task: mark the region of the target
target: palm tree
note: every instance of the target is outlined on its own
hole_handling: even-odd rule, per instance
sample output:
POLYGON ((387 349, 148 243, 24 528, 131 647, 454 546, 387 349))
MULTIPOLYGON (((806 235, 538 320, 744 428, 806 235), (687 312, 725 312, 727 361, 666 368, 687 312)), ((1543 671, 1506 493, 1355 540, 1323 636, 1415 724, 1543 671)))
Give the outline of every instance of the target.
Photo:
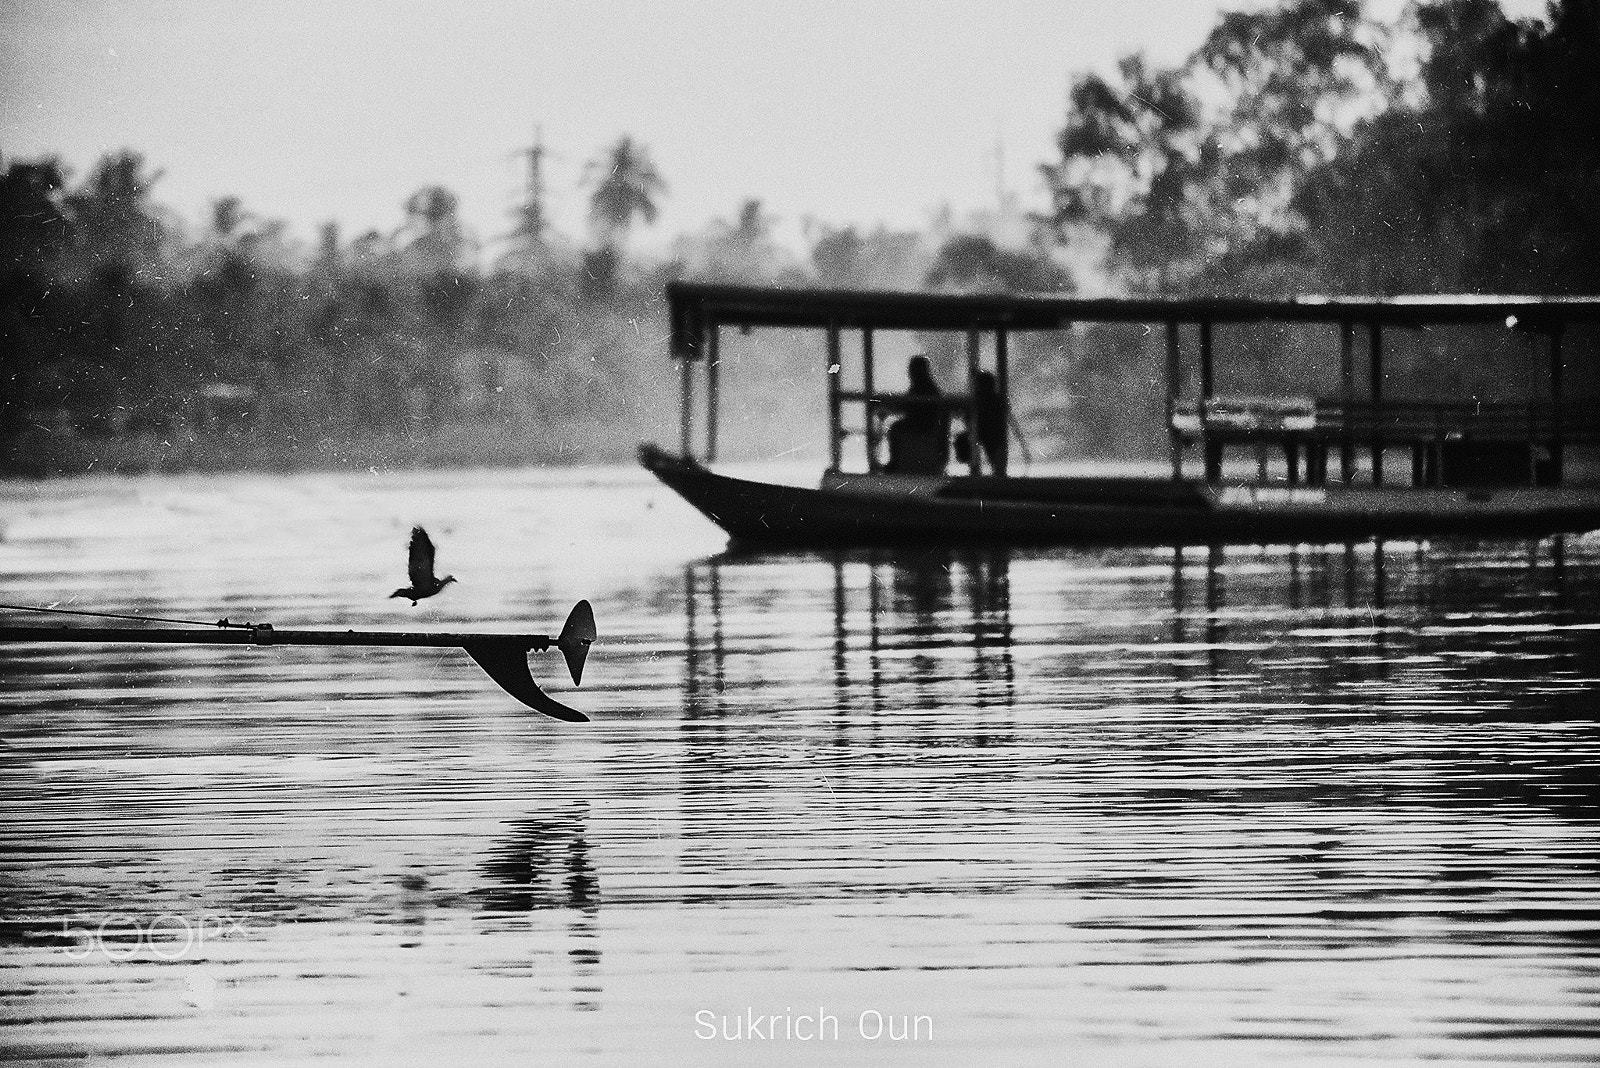
POLYGON ((211 230, 218 240, 225 243, 233 239, 242 230, 249 219, 248 213, 244 210, 241 198, 229 195, 218 199, 212 202, 212 211, 211 230))
POLYGON ((657 200, 667 189, 645 147, 624 134, 616 143, 587 165, 584 180, 586 185, 593 186, 590 201, 590 217, 600 231, 603 243, 610 245, 626 235, 636 216, 648 224, 654 221, 658 213, 657 200))
POLYGON ((166 232, 151 201, 151 191, 162 172, 149 173, 142 155, 127 150, 103 156, 83 185, 64 199, 76 248, 71 273, 80 280, 97 282, 108 289, 122 291, 155 267, 166 232))
POLYGON ((398 235, 406 240, 406 250, 423 271, 432 273, 457 271, 461 266, 470 242, 459 215, 459 198, 444 186, 425 186, 406 200, 405 207, 407 221, 398 235))

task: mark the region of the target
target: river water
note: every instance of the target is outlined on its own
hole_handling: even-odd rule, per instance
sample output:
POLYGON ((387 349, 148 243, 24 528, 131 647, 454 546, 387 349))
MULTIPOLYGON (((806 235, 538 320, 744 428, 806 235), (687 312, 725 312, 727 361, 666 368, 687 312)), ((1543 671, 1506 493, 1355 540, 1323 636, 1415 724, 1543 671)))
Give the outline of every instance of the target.
POLYGON ((0 645, 0 1059, 182 1064, 928 1063, 1162 1065, 1600 1062, 1599 539, 1261 548, 725 555, 718 532, 640 472, 608 470, 103 479, 0 486, 0 601, 195 619, 267 620, 279 626, 554 631, 578 597, 592 600, 602 635, 576 688, 553 654, 533 654, 535 675, 594 722, 563 724, 524 711, 456 650, 0 645), (428 527, 458 584, 417 607, 385 596, 404 581, 404 541, 413 522, 428 527))

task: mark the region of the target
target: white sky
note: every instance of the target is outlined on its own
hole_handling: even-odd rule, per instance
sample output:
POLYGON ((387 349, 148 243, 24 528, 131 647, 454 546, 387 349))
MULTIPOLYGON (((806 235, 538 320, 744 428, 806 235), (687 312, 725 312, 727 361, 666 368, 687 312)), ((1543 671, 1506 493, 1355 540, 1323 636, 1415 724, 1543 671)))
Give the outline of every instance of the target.
MULTIPOLYGON (((104 152, 130 146, 163 171, 156 198, 197 224, 217 196, 236 194, 255 213, 285 219, 302 239, 333 218, 347 234, 399 226, 405 197, 425 184, 442 184, 459 194, 467 222, 486 240, 504 232, 524 175, 516 153, 543 127, 548 207, 556 228, 576 238, 584 233, 583 165, 624 132, 647 145, 669 187, 659 222, 639 239, 646 246, 734 215, 743 199, 756 197, 793 232, 807 215, 832 224, 922 226, 941 204, 961 213, 994 205, 998 173, 1028 208, 1043 206, 1036 165, 1050 157, 1070 77, 1137 50, 1171 63, 1197 46, 1221 9, 1256 6, 1260 0, 154 0, 0 0, 0 158, 58 155, 79 176, 104 152)), ((1506 0, 1513 14, 1538 13, 1544 0, 1506 0)))

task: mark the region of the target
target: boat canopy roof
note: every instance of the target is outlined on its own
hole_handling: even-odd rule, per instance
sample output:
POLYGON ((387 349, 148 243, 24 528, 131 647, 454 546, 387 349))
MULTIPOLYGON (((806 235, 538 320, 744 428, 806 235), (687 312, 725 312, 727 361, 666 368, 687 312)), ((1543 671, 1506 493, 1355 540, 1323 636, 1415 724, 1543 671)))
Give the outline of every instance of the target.
POLYGON ((1570 323, 1600 323, 1600 297, 1453 295, 1377 297, 1305 296, 1282 300, 1222 298, 1081 297, 770 288, 674 281, 667 286, 672 328, 672 354, 678 359, 700 359, 706 330, 712 326, 913 330, 1054 330, 1085 322, 1249 323, 1266 322, 1342 323, 1416 328, 1429 325, 1506 323, 1524 330, 1553 332, 1570 323))

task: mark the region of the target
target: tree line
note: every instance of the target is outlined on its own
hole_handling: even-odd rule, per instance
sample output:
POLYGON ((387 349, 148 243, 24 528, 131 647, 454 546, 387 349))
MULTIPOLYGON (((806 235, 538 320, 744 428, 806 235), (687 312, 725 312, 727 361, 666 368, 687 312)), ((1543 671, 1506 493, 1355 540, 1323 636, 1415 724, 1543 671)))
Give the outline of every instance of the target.
MULTIPOLYGON (((106 155, 76 182, 55 159, 0 161, 0 471, 39 474, 95 469, 342 466, 399 463, 519 463, 625 459, 638 439, 671 434, 675 389, 665 351, 664 284, 677 277, 822 287, 1063 292, 1090 274, 1098 287, 1145 293, 1279 296, 1308 292, 1600 292, 1600 0, 1553 0, 1545 20, 1511 22, 1493 0, 1422 0, 1395 25, 1372 19, 1356 0, 1287 0, 1264 11, 1224 14, 1195 53, 1170 68, 1130 55, 1113 74, 1077 77, 1051 159, 1040 167, 1048 199, 1016 239, 991 226, 947 224, 916 233, 812 224, 803 254, 781 247, 759 199, 675 243, 667 257, 632 254, 629 232, 652 221, 668 188, 642 143, 625 136, 599 154, 586 172, 591 228, 581 239, 550 233, 527 211, 491 263, 476 255, 449 189, 424 187, 398 205, 395 229, 347 236, 330 222, 308 246, 234 197, 221 197, 197 226, 158 206, 159 173, 134 150, 106 155)), ((1088 337, 1019 339, 1016 365, 1035 407, 1071 407, 1061 447, 1078 453, 1153 446, 1159 434, 1128 429, 1127 403, 1150 392, 1147 346, 1125 330, 1088 337)), ((745 400, 781 428, 795 411, 793 354, 778 346, 749 358, 772 363, 745 400)))
POLYGON ((981 238, 955 238, 943 260, 922 235, 817 226, 808 262, 784 251, 773 237, 773 221, 753 199, 730 220, 678 239, 671 256, 654 262, 628 254, 631 229, 653 220, 666 187, 643 144, 623 136, 588 168, 592 232, 580 243, 547 233, 524 216, 492 264, 478 262, 451 191, 428 186, 406 199, 396 229, 347 238, 330 222, 310 248, 297 245, 283 222, 257 217, 235 196, 217 199, 202 227, 189 227, 157 205, 158 172, 133 150, 109 154, 74 184, 55 160, 9 160, 0 174, 0 436, 5 470, 28 473, 80 470, 101 461, 122 469, 615 460, 629 456, 640 437, 670 432, 677 390, 665 352, 664 283, 683 276, 801 285, 917 287, 932 273, 967 279, 991 267, 1022 287, 1056 284, 1049 258, 1004 250, 981 238), (1038 278, 1011 277, 1030 263, 1038 278))

